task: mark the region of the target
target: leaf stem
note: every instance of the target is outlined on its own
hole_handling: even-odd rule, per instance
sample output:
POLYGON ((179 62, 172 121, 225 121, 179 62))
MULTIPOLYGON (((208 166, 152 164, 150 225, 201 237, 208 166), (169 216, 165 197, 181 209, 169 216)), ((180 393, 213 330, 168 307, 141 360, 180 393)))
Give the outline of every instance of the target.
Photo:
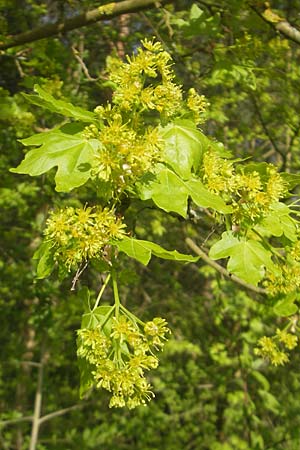
POLYGON ((121 304, 120 307, 123 312, 128 316, 128 318, 134 322, 140 324, 143 328, 145 324, 143 321, 142 321, 128 310, 121 304))
POLYGON ((106 278, 99 293, 94 306, 92 311, 93 311, 97 308, 103 294, 111 277, 111 273, 109 273, 106 278))
POLYGON ((111 276, 112 274, 112 279, 113 289, 115 304, 115 316, 117 320, 119 316, 120 306, 120 301, 117 282, 117 277, 116 273, 114 269, 112 269, 111 276))

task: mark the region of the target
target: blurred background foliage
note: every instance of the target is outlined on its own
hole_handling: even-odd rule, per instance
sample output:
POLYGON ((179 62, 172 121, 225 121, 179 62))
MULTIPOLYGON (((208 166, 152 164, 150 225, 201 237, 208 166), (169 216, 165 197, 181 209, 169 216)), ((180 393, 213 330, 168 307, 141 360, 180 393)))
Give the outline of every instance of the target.
MULTIPOLYGON (((108 409, 106 392, 94 392, 81 402, 78 395, 79 375, 76 359, 75 338, 83 308, 78 292, 70 292, 72 278, 59 283, 53 279, 37 281, 32 256, 39 244, 48 210, 55 205, 86 203, 92 195, 86 188, 67 194, 55 193, 52 175, 33 178, 11 174, 8 170, 18 164, 24 155, 18 140, 34 132, 47 130, 60 122, 61 118, 27 104, 21 93, 32 92, 33 84, 38 83, 54 95, 91 109, 109 99, 112 94, 105 73, 106 58, 114 54, 122 58, 136 49, 141 38, 155 36, 173 56, 178 81, 187 89, 193 86, 211 102, 203 130, 225 144, 235 156, 274 163, 285 171, 298 172, 300 162, 299 143, 300 122, 299 114, 300 45, 280 35, 243 0, 198 1, 178 0, 164 6, 118 17, 53 37, 9 49, 0 53, 0 204, 1 208, 0 301, 1 314, 0 447, 6 450, 22 450, 30 447, 31 423, 41 364, 43 368, 42 387, 42 413, 37 449, 62 450, 94 449, 117 450, 274 450, 278 449, 295 450, 300 448, 300 396, 299 350, 294 351, 291 363, 275 369, 254 355, 253 349, 261 336, 273 333, 282 323, 260 297, 223 278, 210 267, 201 262, 187 265, 154 259, 147 268, 124 258, 121 276, 122 297, 131 309, 146 320, 156 315, 166 317, 172 330, 172 338, 161 357, 160 367, 152 377, 156 398, 147 406, 132 411, 108 409)), ((188 252, 184 238, 191 237, 203 247, 209 241, 213 223, 206 211, 194 210, 187 223, 156 210, 142 210, 139 204, 132 204, 127 212, 127 220, 134 224, 137 238, 153 240, 168 248, 188 252)), ((98 6, 99 2, 72 0, 0 0, 0 39, 67 18, 98 6)), ((300 1, 273 0, 272 8, 295 27, 300 26, 300 1)), ((82 278, 82 283, 97 291, 102 280, 98 266, 82 278)), ((111 301, 107 292, 104 301, 111 301)))

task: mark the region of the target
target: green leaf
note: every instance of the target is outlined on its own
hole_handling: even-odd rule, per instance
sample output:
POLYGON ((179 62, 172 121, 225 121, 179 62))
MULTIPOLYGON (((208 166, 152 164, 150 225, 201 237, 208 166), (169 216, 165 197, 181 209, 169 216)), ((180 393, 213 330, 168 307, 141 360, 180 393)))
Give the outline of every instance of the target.
POLYGON ((33 255, 33 259, 38 261, 36 269, 37 278, 39 279, 43 279, 49 276, 52 272, 54 268, 55 264, 55 262, 53 258, 53 250, 52 246, 50 242, 43 242, 33 255))
POLYGON ((279 237, 284 234, 289 240, 293 241, 297 241, 297 229, 294 220, 290 216, 291 211, 289 207, 283 203, 279 202, 270 205, 270 213, 254 228, 262 234, 266 236, 270 236, 271 235, 279 237))
POLYGON ((182 254, 175 250, 171 251, 166 250, 157 244, 149 241, 134 239, 135 238, 124 237, 122 240, 113 242, 111 243, 114 245, 121 251, 125 253, 130 257, 135 259, 145 265, 149 263, 152 254, 163 259, 179 261, 191 262, 195 262, 200 258, 189 255, 182 254))
POLYGON ((250 372, 250 376, 251 375, 261 384, 265 391, 269 391, 270 389, 270 384, 268 380, 262 373, 257 370, 253 370, 250 372))
POLYGON ((82 319, 81 328, 84 328, 93 329, 99 325, 102 325, 106 317, 110 315, 110 314, 113 310, 114 306, 105 305, 97 307, 95 310, 92 310, 84 314, 83 313, 82 319))
POLYGON ((258 389, 258 393, 261 398, 263 402, 264 408, 265 408, 270 411, 277 415, 281 410, 282 409, 282 405, 278 402, 277 398, 269 392, 265 390, 261 389, 258 389))
POLYGON ((234 236, 232 232, 224 232, 222 235, 222 239, 213 245, 210 250, 209 255, 213 260, 230 257, 227 266, 228 271, 234 274, 249 283, 256 285, 264 276, 265 272, 265 268, 272 269, 273 265, 271 258, 272 255, 270 251, 266 250, 260 242, 254 240, 243 238, 239 239, 234 236))
POLYGON ((281 175, 281 176, 288 185, 288 186, 290 190, 299 185, 300 183, 300 174, 290 173, 283 172, 279 174, 281 175))
POLYGON ((204 14, 203 10, 202 10, 194 3, 191 8, 190 13, 190 20, 195 20, 200 19, 200 17, 204 14))
POLYGON ((198 130, 193 122, 188 120, 178 120, 161 129, 161 136, 163 139, 165 144, 164 155, 163 155, 165 162, 169 164, 179 176, 186 180, 191 177, 192 168, 197 172, 203 152, 207 149, 210 140, 198 130))
POLYGON ((96 121, 97 115, 80 107, 75 106, 71 103, 61 100, 55 99, 52 95, 48 93, 38 85, 34 85, 34 90, 38 95, 22 94, 29 102, 33 104, 49 110, 56 113, 60 114, 64 116, 73 118, 78 121, 91 123, 96 121))
POLYGON ((79 290, 78 295, 78 296, 81 300, 83 304, 84 312, 86 313, 90 313, 91 309, 90 302, 90 293, 89 289, 85 286, 84 286, 79 290))
POLYGON ((80 374, 80 384, 79 393, 80 399, 82 399, 88 391, 92 388, 94 383, 94 379, 92 373, 92 366, 88 363, 86 359, 82 358, 78 358, 78 366, 80 374))
POLYGON ((293 293, 284 296, 284 295, 279 296, 277 301, 274 307, 273 308, 275 314, 281 317, 289 316, 297 313, 298 309, 297 305, 294 304, 297 295, 294 291, 293 293))
POLYGON ((31 150, 26 154, 24 159, 17 168, 10 169, 12 173, 27 174, 34 176, 38 176, 48 171, 54 167, 57 167, 57 172, 55 178, 57 192, 68 192, 75 188, 85 184, 90 177, 90 172, 94 159, 95 150, 99 148, 101 144, 97 139, 86 139, 81 131, 77 133, 78 127, 76 124, 69 124, 59 129, 55 129, 47 132, 34 135, 20 141, 26 146, 39 146, 39 148, 31 150))
POLYGON ((146 200, 151 198, 158 207, 168 212, 173 211, 184 217, 186 216, 188 199, 190 196, 197 205, 206 208, 211 208, 222 213, 231 213, 231 207, 226 205, 222 198, 208 191, 199 179, 193 178, 185 181, 172 171, 163 165, 158 165, 159 171, 155 179, 139 185, 139 193, 142 200, 146 200))

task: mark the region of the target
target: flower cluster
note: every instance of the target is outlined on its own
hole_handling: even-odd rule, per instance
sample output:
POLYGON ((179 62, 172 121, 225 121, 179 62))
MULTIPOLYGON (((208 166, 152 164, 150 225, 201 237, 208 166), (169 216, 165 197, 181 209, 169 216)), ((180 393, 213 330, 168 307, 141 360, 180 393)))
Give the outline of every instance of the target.
POLYGON ((111 109, 103 107, 98 107, 98 113, 100 109, 106 116, 110 116, 97 136, 102 144, 100 149, 95 156, 95 164, 92 171, 94 178, 110 183, 113 185, 115 191, 119 192, 133 183, 145 173, 149 171, 157 161, 159 161, 161 155, 162 143, 158 133, 158 128, 148 127, 141 133, 133 128, 132 124, 122 122, 122 118, 111 109))
POLYGON ((266 279, 264 285, 268 293, 273 296, 277 294, 289 294, 300 288, 300 263, 296 264, 277 264, 275 271, 268 271, 266 274, 266 279))
POLYGON ((187 105, 188 109, 192 111, 194 117, 193 117, 196 124, 199 124, 203 122, 203 114, 206 110, 210 104, 209 103, 206 99, 204 95, 199 95, 194 88, 190 88, 188 92, 187 101, 187 105))
POLYGON ((86 360, 90 367, 94 383, 98 388, 102 387, 112 393, 109 407, 121 407, 126 406, 130 409, 140 405, 145 405, 154 395, 145 377, 145 371, 158 367, 158 360, 154 352, 162 349, 167 335, 170 331, 165 320, 161 318, 154 318, 151 322, 147 322, 142 326, 137 324, 134 316, 122 307, 125 312, 111 318, 106 324, 99 325, 93 329, 82 329, 78 331, 78 357, 86 360))
POLYGON ((174 80, 175 75, 172 69, 171 57, 163 48, 161 43, 147 40, 142 41, 143 47, 138 48, 137 53, 123 62, 115 58, 108 58, 108 76, 113 89, 112 102, 95 107, 95 112, 99 117, 99 127, 93 124, 86 127, 83 134, 89 139, 93 138, 99 140, 101 144, 95 155, 95 161, 92 171, 92 177, 101 183, 101 190, 104 184, 112 196, 119 197, 122 192, 132 186, 141 176, 150 171, 156 163, 162 161, 163 147, 163 140, 160 136, 160 130, 159 125, 153 126, 155 122, 164 125, 174 118, 188 112, 194 116, 196 122, 200 123, 204 111, 207 105, 204 96, 198 95, 194 89, 190 89, 185 101, 180 87, 174 80))
POLYGON ((247 225, 256 223, 270 212, 271 205, 280 200, 287 192, 286 184, 274 166, 270 164, 267 166, 263 175, 254 170, 246 172, 241 166, 236 170, 232 162, 219 156, 215 151, 209 150, 204 154, 203 161, 203 180, 209 190, 221 195, 233 208, 232 220, 233 224, 240 225, 247 224, 247 225))
POLYGON ((85 208, 80 208, 66 207, 66 208, 51 212, 46 224, 44 232, 46 242, 51 242, 54 253, 54 259, 70 270, 77 267, 84 262, 92 258, 101 257, 105 248, 112 239, 122 239, 125 233, 124 229, 126 225, 122 221, 121 219, 116 217, 114 211, 107 208, 102 209, 98 207, 93 208, 89 207, 85 208))
POLYGON ((139 109, 156 110, 162 115, 168 118, 177 114, 182 105, 182 96, 181 87, 174 83, 175 75, 171 66, 171 56, 163 48, 161 43, 150 41, 146 39, 142 42, 144 48, 139 48, 136 55, 131 57, 127 56, 127 61, 123 62, 113 59, 109 60, 110 80, 117 86, 113 96, 113 103, 118 106, 120 110, 129 111, 139 109))
POLYGON ((298 337, 284 330, 276 329, 276 336, 269 337, 263 336, 258 342, 258 346, 255 350, 255 354, 271 361, 272 364, 276 366, 284 364, 289 361, 289 356, 287 351, 294 349, 297 345, 298 341, 298 337))

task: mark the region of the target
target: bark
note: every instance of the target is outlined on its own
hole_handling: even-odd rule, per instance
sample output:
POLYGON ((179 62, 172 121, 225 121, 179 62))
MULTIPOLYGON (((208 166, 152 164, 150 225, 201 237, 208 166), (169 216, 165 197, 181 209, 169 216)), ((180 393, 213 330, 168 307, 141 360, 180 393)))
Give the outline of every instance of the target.
POLYGON ((260 2, 250 2, 250 6, 252 10, 256 12, 260 17, 274 29, 280 33, 286 38, 295 42, 300 45, 300 31, 294 27, 284 18, 279 16, 268 7, 266 7, 264 3, 260 4, 260 2))
POLYGON ((146 9, 155 8, 167 3, 176 3, 176 0, 124 0, 120 2, 114 2, 83 13, 71 18, 51 24, 47 24, 29 31, 13 36, 8 36, 4 42, 0 42, 0 51, 46 38, 47 38, 76 29, 93 24, 99 21, 105 21, 121 15, 137 12, 146 9))

